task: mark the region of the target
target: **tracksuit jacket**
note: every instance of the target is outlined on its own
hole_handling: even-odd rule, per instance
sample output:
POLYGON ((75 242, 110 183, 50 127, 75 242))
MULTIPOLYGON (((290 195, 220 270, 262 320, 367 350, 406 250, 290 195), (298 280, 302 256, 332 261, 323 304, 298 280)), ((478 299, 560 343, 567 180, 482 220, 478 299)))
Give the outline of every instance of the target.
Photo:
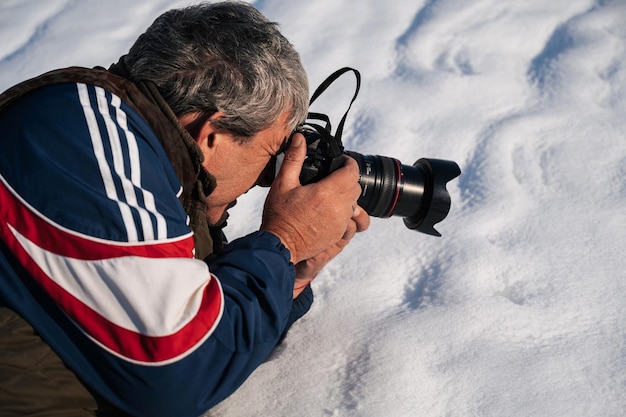
MULTIPOLYGON (((229 395, 264 361, 292 323, 308 311, 313 298, 310 287, 292 303, 295 270, 288 251, 276 236, 263 231, 235 240, 221 248, 220 231, 206 225, 204 198, 216 186, 213 178, 201 168, 202 156, 151 83, 131 82, 102 69, 72 68, 43 75, 23 87, 4 93, 0 114, 0 310, 24 320, 96 398, 126 414, 152 416, 198 416, 229 395)), ((6 398, 19 383, 19 372, 2 363, 0 373, 6 398)), ((0 316, 0 337, 7 346, 11 337, 0 316)), ((0 405, 0 414, 14 406, 19 409, 20 398, 13 404, 0 405)))

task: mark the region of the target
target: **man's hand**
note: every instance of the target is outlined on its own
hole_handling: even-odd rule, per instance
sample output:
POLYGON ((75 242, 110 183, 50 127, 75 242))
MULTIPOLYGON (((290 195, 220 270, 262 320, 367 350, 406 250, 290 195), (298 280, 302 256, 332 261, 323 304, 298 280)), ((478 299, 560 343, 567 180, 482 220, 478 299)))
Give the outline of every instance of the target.
POLYGON ((296 277, 293 298, 296 298, 304 289, 314 279, 324 266, 339 254, 348 244, 357 232, 361 232, 368 229, 370 222, 370 217, 364 210, 357 206, 345 232, 341 239, 336 242, 326 250, 311 258, 299 262, 296 266, 296 277))
POLYGON ((306 143, 302 134, 295 134, 291 146, 287 151, 279 172, 273 182, 266 200, 261 228, 278 236, 291 253, 291 262, 297 265, 302 261, 307 262, 299 267, 302 276, 311 276, 311 272, 317 270, 342 250, 356 232, 369 224, 369 217, 356 203, 362 189, 358 183, 359 175, 358 165, 353 159, 346 156, 344 165, 316 183, 301 186, 299 177, 306 155, 306 143))

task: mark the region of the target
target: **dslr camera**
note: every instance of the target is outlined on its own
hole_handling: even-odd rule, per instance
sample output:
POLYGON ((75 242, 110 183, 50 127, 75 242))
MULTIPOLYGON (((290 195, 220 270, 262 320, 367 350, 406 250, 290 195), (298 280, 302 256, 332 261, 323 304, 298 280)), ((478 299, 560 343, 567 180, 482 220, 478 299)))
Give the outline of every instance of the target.
POLYGON ((301 184, 306 184, 318 181, 343 165, 343 154, 348 155, 357 161, 360 173, 359 183, 363 191, 357 202, 370 216, 384 218, 395 216, 402 217, 405 224, 409 229, 435 236, 442 236, 433 226, 445 218, 450 210, 451 200, 445 184, 460 175, 461 170, 455 162, 446 160, 423 158, 417 160, 412 166, 404 165, 396 159, 377 155, 365 155, 344 149, 341 140, 341 136, 346 117, 358 93, 360 86, 360 74, 357 70, 345 67, 335 72, 321 84, 312 96, 311 103, 335 80, 345 72, 352 71, 356 75, 357 85, 355 94, 334 135, 331 134, 331 128, 328 116, 320 113, 309 113, 307 121, 296 129, 295 133, 302 133, 307 141, 307 154, 300 177, 301 184), (323 125, 312 121, 323 121, 323 125))

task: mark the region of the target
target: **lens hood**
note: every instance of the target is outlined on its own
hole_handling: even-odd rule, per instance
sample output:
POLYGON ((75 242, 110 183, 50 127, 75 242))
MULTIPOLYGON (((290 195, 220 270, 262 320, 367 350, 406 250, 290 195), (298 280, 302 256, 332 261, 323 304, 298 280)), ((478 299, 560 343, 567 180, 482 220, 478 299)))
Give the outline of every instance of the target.
POLYGON ((424 212, 420 212, 415 215, 404 218, 403 220, 407 228, 423 233, 435 236, 442 236, 433 226, 445 218, 449 212, 451 204, 451 199, 446 187, 447 183, 461 174, 461 170, 455 162, 446 160, 422 158, 414 162, 413 166, 419 168, 424 175, 424 191, 422 207, 424 207, 424 212))

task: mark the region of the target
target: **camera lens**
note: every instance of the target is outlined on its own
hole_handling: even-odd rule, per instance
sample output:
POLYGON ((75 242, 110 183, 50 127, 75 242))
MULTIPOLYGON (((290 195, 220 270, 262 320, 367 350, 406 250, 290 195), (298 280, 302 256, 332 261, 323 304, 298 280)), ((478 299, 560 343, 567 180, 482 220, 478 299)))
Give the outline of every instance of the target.
POLYGON ((446 217, 450 208, 450 197, 446 189, 446 183, 461 174, 457 164, 451 161, 421 158, 413 166, 403 165, 397 159, 380 156, 364 155, 351 151, 344 152, 357 161, 360 173, 361 196, 358 200, 358 204, 372 216, 384 218, 392 216, 405 217, 404 222, 408 228, 432 235, 440 236, 433 226, 446 217))
POLYGON ((454 161, 421 158, 411 166, 402 164, 399 160, 383 156, 365 155, 352 151, 345 151, 339 142, 322 128, 317 129, 304 124, 297 131, 305 136, 307 143, 307 156, 300 175, 300 180, 303 185, 318 181, 342 165, 344 153, 357 161, 360 174, 359 182, 362 192, 357 202, 370 216, 384 218, 392 216, 401 216, 408 228, 423 233, 436 236, 442 235, 434 229, 434 225, 446 217, 450 209, 451 200, 446 188, 447 182, 459 176, 461 172, 459 167, 454 161))
POLYGON ((362 188, 362 194, 358 201, 359 205, 365 209, 371 216, 385 218, 395 215, 405 217, 418 214, 423 203, 421 198, 424 194, 424 174, 417 168, 403 165, 396 159, 388 157, 369 155, 364 155, 350 151, 345 152, 357 161, 360 173, 359 182, 362 188))

